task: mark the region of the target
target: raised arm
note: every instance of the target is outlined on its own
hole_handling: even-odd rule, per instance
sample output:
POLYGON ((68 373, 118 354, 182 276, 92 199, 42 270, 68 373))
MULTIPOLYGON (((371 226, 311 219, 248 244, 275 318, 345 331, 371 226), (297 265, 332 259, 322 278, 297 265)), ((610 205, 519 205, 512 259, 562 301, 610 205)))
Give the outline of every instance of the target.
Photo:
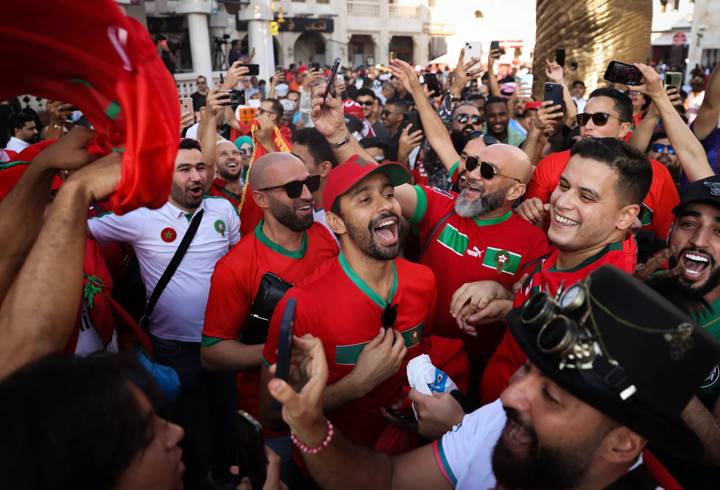
POLYGON ((720 64, 717 64, 713 70, 708 80, 704 98, 693 125, 693 131, 696 137, 700 140, 705 139, 710 133, 714 129, 718 126, 718 122, 720 118, 720 64))
POLYGON ((0 380, 16 369, 45 355, 62 350, 70 335, 76 319, 81 297, 83 273, 83 260, 86 235, 86 221, 89 203, 107 197, 119 182, 121 155, 113 153, 73 173, 61 187, 51 207, 37 240, 3 302, 0 312, 0 380))
POLYGON ((709 164, 705 150, 675 109, 663 87, 660 75, 652 68, 643 64, 634 64, 643 74, 643 84, 635 89, 649 96, 657 107, 663 122, 664 129, 674 148, 684 172, 690 182, 714 175, 712 169, 709 164))
POLYGON ((492 49, 489 53, 487 69, 488 77, 488 84, 489 90, 491 95, 496 96, 501 96, 501 94, 496 75, 495 76, 494 69, 494 61, 500 57, 500 50, 496 49, 492 49))

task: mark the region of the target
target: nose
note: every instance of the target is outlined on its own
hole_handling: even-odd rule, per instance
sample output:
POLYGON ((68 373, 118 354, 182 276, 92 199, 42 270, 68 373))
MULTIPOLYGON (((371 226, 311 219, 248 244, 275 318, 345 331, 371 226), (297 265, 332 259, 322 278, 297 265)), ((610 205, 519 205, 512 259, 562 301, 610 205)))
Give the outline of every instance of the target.
POLYGON ((552 204, 559 209, 569 209, 572 207, 573 201, 570 190, 564 191, 560 191, 558 188, 557 192, 557 196, 552 203, 552 204))
POLYGON ((301 194, 299 198, 299 199, 306 200, 312 200, 313 197, 307 185, 305 185, 307 184, 303 185, 301 194))
POLYGON ((708 241, 710 231, 704 226, 700 226, 693 234, 690 239, 691 245, 696 248, 703 249, 708 246, 709 240, 708 241))
MULTIPOLYGON (((510 385, 501 393, 500 397, 501 401, 504 406, 513 408, 522 414, 528 412, 531 407, 531 396, 533 388, 532 386, 533 380, 531 374, 524 374, 516 373, 511 379, 510 385)), ((526 369, 526 367, 521 367, 520 370, 526 369)))
POLYGON ((180 426, 173 423, 169 423, 168 432, 167 430, 166 446, 169 450, 176 446, 180 443, 184 437, 184 429, 180 426))

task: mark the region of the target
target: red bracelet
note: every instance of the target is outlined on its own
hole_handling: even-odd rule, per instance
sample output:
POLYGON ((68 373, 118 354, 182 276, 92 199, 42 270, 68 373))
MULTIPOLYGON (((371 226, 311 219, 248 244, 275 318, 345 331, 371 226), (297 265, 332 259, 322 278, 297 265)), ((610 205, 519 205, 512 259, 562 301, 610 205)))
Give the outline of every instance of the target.
POLYGON ((326 418, 327 430, 327 434, 325 438, 318 446, 311 448, 306 445, 299 440, 294 433, 291 433, 291 439, 294 445, 299 448, 302 452, 310 454, 317 454, 323 450, 328 447, 333 438, 334 434, 334 428, 331 422, 326 418))

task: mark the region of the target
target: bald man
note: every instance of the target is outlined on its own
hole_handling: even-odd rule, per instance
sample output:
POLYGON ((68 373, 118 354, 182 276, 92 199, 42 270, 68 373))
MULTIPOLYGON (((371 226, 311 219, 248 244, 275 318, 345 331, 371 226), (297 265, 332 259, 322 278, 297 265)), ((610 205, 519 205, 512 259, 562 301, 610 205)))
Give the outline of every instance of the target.
POLYGON ((208 195, 215 197, 222 197, 226 199, 237 209, 240 203, 244 183, 242 179, 244 170, 242 154, 232 142, 223 139, 218 141, 216 145, 215 170, 216 168, 215 177, 208 191, 208 195))
POLYGON ((503 335, 505 326, 500 323, 489 324, 474 337, 463 334, 457 322, 463 320, 450 315, 450 305, 453 294, 465 283, 483 280, 493 280, 509 288, 522 277, 527 268, 549 252, 548 243, 543 232, 518 216, 512 210, 515 202, 523 196, 532 168, 528 157, 522 150, 504 143, 487 146, 480 139, 468 142, 461 156, 460 166, 464 176, 464 187, 459 194, 428 187, 404 185, 396 188, 396 196, 401 205, 403 216, 418 228, 421 242, 421 263, 431 268, 435 273, 438 285, 437 309, 433 333, 441 338, 433 340, 433 361, 459 380, 461 386, 469 382, 472 392, 478 384, 468 378, 467 362, 462 351, 464 344, 474 368, 472 373, 479 376, 503 335))
MULTIPOLYGON (((319 186, 319 176, 310 176, 301 160, 288 153, 268 153, 256 161, 250 175, 252 197, 264 216, 253 232, 244 236, 238 244, 216 265, 212 278, 204 326, 201 352, 203 363, 207 370, 236 372, 239 406, 257 418, 259 399, 258 391, 262 349, 267 335, 268 322, 256 318, 250 319, 250 314, 257 311, 272 312, 273 304, 260 311, 260 301, 266 291, 259 292, 264 275, 271 274, 288 284, 292 285, 310 275, 326 261, 338 255, 338 245, 325 227, 313 221, 313 193, 319 186)), ((269 319, 271 314, 263 314, 262 317, 269 319)))

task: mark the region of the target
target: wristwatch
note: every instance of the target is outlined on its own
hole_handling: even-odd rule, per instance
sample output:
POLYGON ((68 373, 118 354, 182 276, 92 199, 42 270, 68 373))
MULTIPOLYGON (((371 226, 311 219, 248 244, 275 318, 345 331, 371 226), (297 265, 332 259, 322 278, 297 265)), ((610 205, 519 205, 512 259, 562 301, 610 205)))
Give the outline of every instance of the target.
POLYGON ((340 141, 334 144, 332 144, 332 148, 333 150, 337 150, 341 148, 350 142, 351 134, 348 132, 340 141))

